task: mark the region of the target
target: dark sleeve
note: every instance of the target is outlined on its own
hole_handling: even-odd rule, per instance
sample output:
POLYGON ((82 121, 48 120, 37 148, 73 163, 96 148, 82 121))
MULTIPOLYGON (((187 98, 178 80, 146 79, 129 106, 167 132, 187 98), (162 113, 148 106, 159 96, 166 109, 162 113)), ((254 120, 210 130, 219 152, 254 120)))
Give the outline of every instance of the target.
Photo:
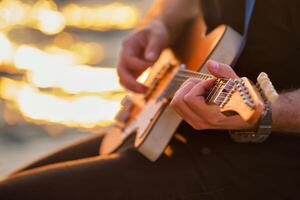
POLYGON ((286 3, 288 3, 288 10, 290 19, 291 27, 292 25, 292 30, 293 40, 295 40, 296 44, 296 48, 300 51, 300 31, 300 11, 299 13, 300 5, 300 1, 298 0, 290 0, 286 3))

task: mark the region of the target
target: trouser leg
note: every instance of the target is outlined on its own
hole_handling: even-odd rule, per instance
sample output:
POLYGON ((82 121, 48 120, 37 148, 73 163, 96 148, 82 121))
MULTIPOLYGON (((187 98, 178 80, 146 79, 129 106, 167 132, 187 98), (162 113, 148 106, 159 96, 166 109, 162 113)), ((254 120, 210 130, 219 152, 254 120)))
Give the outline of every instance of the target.
POLYGON ((300 182, 300 138, 273 135, 263 144, 235 144, 226 133, 213 131, 204 133, 187 133, 185 144, 173 139, 171 145, 173 154, 169 157, 164 155, 155 163, 150 162, 134 150, 128 150, 116 156, 106 157, 100 156, 48 165, 20 173, 0 183, 0 199, 10 200, 23 199, 109 199, 165 199, 183 199, 187 200, 198 199, 229 200, 252 199, 264 200, 268 199, 277 200, 289 199, 295 200, 300 198, 299 186, 300 182))
POLYGON ((170 157, 163 155, 157 162, 153 163, 146 159, 133 149, 129 150, 117 155, 107 156, 100 156, 54 164, 45 166, 22 172, 15 176, 9 178, 0 184, 0 199, 11 200, 22 199, 28 199, 32 200, 39 199, 64 199, 80 200, 85 199, 103 199, 107 200, 116 199, 152 199, 204 199, 211 199, 211 194, 207 194, 205 188, 201 182, 195 163, 190 158, 185 144, 174 140, 170 143, 174 154, 170 157))
POLYGON ((97 156, 99 151, 99 146, 101 142, 103 136, 102 134, 98 134, 96 135, 90 136, 85 139, 82 139, 77 142, 74 143, 50 154, 38 160, 33 162, 18 170, 12 173, 12 175, 20 172, 39 167, 55 163, 62 162, 84 158, 95 156, 97 156))

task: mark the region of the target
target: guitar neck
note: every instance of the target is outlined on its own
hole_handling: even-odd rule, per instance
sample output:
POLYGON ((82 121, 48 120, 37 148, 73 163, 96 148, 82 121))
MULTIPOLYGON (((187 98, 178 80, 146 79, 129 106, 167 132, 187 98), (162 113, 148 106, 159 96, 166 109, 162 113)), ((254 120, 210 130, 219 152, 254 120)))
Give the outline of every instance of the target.
MULTIPOLYGON (((202 73, 184 69, 180 69, 176 74, 169 85, 162 96, 170 99, 174 96, 175 92, 179 89, 183 82, 184 82, 190 78, 193 78, 201 80, 207 80, 213 78, 214 78, 214 76, 207 74, 202 73)), ((233 86, 233 83, 231 79, 219 78, 217 78, 214 84, 208 92, 206 97, 206 101, 209 103, 214 103, 219 105, 225 100, 226 96, 233 86)))

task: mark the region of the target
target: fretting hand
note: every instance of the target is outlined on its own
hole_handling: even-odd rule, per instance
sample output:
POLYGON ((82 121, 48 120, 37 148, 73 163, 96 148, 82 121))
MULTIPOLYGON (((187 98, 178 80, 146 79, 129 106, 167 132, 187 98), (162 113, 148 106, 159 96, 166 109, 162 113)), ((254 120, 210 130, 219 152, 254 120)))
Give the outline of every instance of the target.
MULTIPOLYGON (((172 108, 186 121, 194 128, 198 130, 209 129, 227 129, 231 130, 244 129, 250 129, 254 127, 254 124, 250 124, 245 122, 238 116, 231 116, 229 117, 222 114, 219 107, 215 105, 208 105, 205 101, 205 94, 214 83, 215 79, 211 79, 203 81, 196 79, 190 79, 183 83, 179 90, 175 93, 174 97, 171 103, 172 108)), ((207 67, 208 71, 214 76, 218 78, 236 78, 237 76, 230 66, 213 61, 208 61, 205 67, 207 67)))

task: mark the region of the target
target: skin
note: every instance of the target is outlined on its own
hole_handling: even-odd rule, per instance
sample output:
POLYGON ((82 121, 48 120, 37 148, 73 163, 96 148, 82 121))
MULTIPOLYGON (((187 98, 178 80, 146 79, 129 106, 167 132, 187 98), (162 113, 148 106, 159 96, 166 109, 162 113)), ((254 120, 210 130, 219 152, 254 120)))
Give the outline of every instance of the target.
MULTIPOLYGON (((198 130, 207 129, 247 129, 251 128, 256 124, 250 124, 245 122, 238 116, 234 116, 228 117, 222 114, 219 107, 215 105, 211 105, 206 104, 205 99, 205 95, 212 85, 216 79, 211 79, 203 81, 196 79, 190 79, 185 82, 175 94, 173 99, 170 104, 172 108, 188 122, 193 128, 198 130)), ((206 63, 207 68, 211 74, 218 78, 237 78, 237 76, 230 66, 223 64, 211 60, 206 63)))
MULTIPOLYGON (((201 12, 198 0, 161 0, 156 2, 153 7, 137 29, 132 32, 125 40, 120 55, 119 63, 117 69, 121 84, 126 88, 134 92, 143 93, 147 91, 146 87, 136 81, 137 77, 157 60, 162 50, 170 46, 180 34, 186 23, 197 16, 201 15, 201 12)), ((227 117, 220 113, 218 106, 207 105, 204 100, 204 93, 212 86, 213 80, 201 81, 193 79, 188 79, 177 92, 171 103, 172 108, 185 120, 197 130, 208 129, 230 129, 232 130, 253 128, 257 125, 245 123, 239 116, 227 117)), ((272 117, 273 123, 273 130, 285 134, 291 134, 300 135, 300 107, 298 101, 300 98, 300 89, 284 93, 281 93, 279 98, 272 106, 273 113, 272 117)), ((237 76, 231 68, 224 64, 213 61, 209 61, 206 65, 207 69, 216 77, 221 77, 232 78, 237 76)))
POLYGON ((171 45, 176 39, 183 29, 185 24, 192 19, 199 15, 199 0, 189 0, 188 3, 184 0, 160 0, 155 3, 139 26, 124 40, 117 69, 120 83, 126 88, 134 92, 141 93, 146 92, 147 88, 136 81, 137 77, 157 60, 162 50, 171 45), (189 9, 189 13, 185 11, 189 9))

